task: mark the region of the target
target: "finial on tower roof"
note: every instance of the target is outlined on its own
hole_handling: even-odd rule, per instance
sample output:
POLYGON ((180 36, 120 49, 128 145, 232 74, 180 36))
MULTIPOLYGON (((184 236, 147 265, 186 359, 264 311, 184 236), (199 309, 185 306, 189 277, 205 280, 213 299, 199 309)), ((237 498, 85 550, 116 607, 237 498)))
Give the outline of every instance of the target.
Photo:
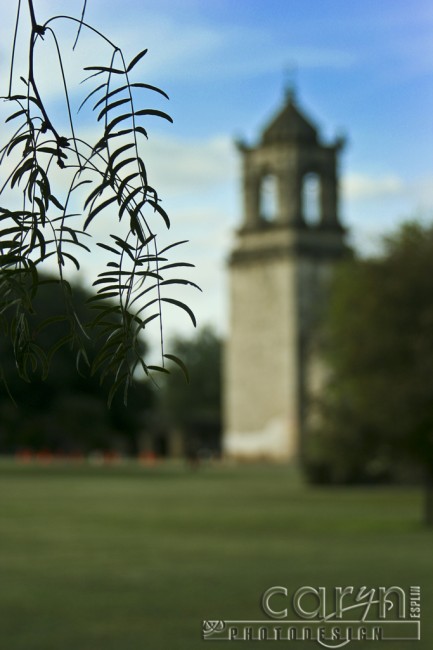
POLYGON ((291 101, 295 100, 296 90, 296 80, 297 66, 295 61, 291 61, 285 66, 284 73, 285 80, 284 83, 284 90, 286 98, 291 101))

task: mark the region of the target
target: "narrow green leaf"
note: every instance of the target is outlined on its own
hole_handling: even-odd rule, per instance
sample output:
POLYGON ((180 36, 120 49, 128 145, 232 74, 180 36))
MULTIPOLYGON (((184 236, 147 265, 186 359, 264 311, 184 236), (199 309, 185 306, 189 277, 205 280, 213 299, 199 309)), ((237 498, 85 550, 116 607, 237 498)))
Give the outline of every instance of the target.
POLYGON ((81 269, 80 268, 80 265, 77 259, 72 255, 71 254, 64 251, 61 251, 60 255, 62 256, 60 257, 65 257, 71 260, 74 264, 77 270, 81 269))
POLYGON ((171 354, 164 354, 163 356, 168 359, 172 361, 179 366, 183 373, 188 384, 190 382, 189 373, 187 368, 185 364, 180 358, 175 355, 171 354))
POLYGON ((120 170, 121 169, 127 165, 132 163, 136 161, 136 160, 135 156, 134 158, 130 157, 132 158, 125 159, 120 162, 114 167, 112 171, 114 175, 117 175, 120 170))
POLYGON ((9 155, 15 147, 16 146, 25 140, 29 140, 29 135, 27 131, 26 133, 16 137, 12 139, 8 146, 7 151, 7 155, 9 155))
POLYGON ((169 97, 164 91, 159 88, 155 86, 140 82, 137 82, 132 84, 131 83, 130 87, 137 88, 141 88, 151 90, 158 93, 162 95, 167 99, 169 99, 169 97))
MULTIPOLYGON (((22 224, 5 229, 1 229, 0 232, 0 237, 2 237, 11 234, 24 232, 25 228, 22 224)), ((0 246, 2 245, 0 240, 0 246)))
POLYGON ((46 216, 46 212, 44 203, 39 197, 35 197, 35 202, 38 206, 40 211, 40 216, 41 224, 45 226, 46 216))
POLYGON ((112 404, 114 398, 117 392, 124 383, 125 383, 124 399, 124 403, 126 407, 126 401, 127 389, 129 388, 129 384, 130 380, 128 372, 123 373, 111 387, 108 397, 108 407, 110 408, 112 404))
POLYGON ((131 218, 137 218, 143 206, 147 203, 147 199, 144 199, 140 201, 139 202, 134 208, 130 214, 131 214, 131 218))
POLYGON ((0 247, 3 248, 15 249, 20 248, 20 242, 15 240, 16 239, 7 240, 3 240, 3 238, 0 242, 0 247))
MULTIPOLYGON (((120 255, 120 251, 106 244, 102 243, 97 243, 97 247, 98 246, 113 253, 117 255, 120 255)), ((111 262, 110 264, 112 264, 111 262)))
POLYGON ((140 126, 136 126, 134 130, 137 132, 138 132, 145 136, 146 139, 148 139, 148 136, 146 130, 142 127, 140 126))
POLYGON ((146 367, 150 370, 167 374, 170 374, 168 370, 165 368, 161 366, 153 365, 149 365, 146 367))
POLYGON ((108 285, 99 289, 97 292, 98 295, 102 294, 111 293, 111 291, 116 291, 117 295, 122 291, 127 290, 129 289, 129 285, 125 284, 119 284, 117 280, 117 278, 112 278, 115 283, 115 284, 108 285))
POLYGON ((131 61, 127 67, 127 72, 130 72, 133 68, 146 54, 148 50, 147 48, 137 54, 131 61))
POLYGON ((52 155, 53 156, 60 157, 66 160, 67 156, 62 150, 61 152, 61 150, 46 146, 39 146, 37 149, 37 153, 47 153, 52 155))
POLYGON ((110 132, 105 131, 104 137, 95 145, 94 149, 96 150, 101 149, 106 147, 108 140, 126 135, 130 135, 134 130, 132 127, 127 129, 121 129, 120 131, 110 132))
POLYGON ((72 345, 73 341, 73 337, 69 332, 68 334, 64 336, 57 340, 53 346, 49 349, 49 353, 48 355, 49 361, 50 363, 54 355, 59 349, 68 344, 72 345))
POLYGON ((135 143, 132 142, 124 145, 118 149, 115 150, 112 154, 109 159, 108 165, 112 167, 114 162, 116 158, 129 149, 133 147, 135 147, 135 143))
POLYGON ((97 214, 103 210, 115 201, 117 200, 117 196, 114 196, 104 201, 95 208, 94 209, 90 211, 89 215, 85 221, 84 226, 84 230, 86 230, 88 226, 97 214))
POLYGON ((143 191, 141 187, 138 188, 134 189, 126 198, 122 203, 120 207, 119 214, 119 220, 123 215, 123 214, 128 207, 128 206, 139 193, 143 191))
POLYGON ((106 350, 104 349, 103 353, 98 354, 98 355, 94 360, 92 364, 91 371, 92 376, 94 376, 100 369, 103 364, 107 362, 108 359, 111 359, 112 355, 112 351, 110 350, 106 350))
POLYGON ((100 194, 101 196, 104 191, 109 185, 107 181, 105 181, 92 190, 92 191, 87 197, 84 203, 83 209, 85 210, 92 200, 96 199, 100 194))
POLYGON ((132 88, 139 88, 151 90, 156 92, 162 95, 166 98, 169 99, 168 95, 162 90, 155 86, 139 82, 130 84, 126 84, 115 89, 111 91, 105 95, 95 104, 93 108, 94 110, 104 102, 119 93, 132 88))
MULTIPOLYGON (((89 184, 93 182, 90 180, 83 180, 81 181, 75 185, 74 186, 71 190, 71 192, 74 191, 81 186, 85 184, 89 184)), ((74 216, 76 216, 75 214, 74 216)))
POLYGON ((54 195, 50 194, 49 199, 58 209, 63 211, 65 209, 64 207, 60 202, 54 195))
POLYGON ((104 276, 106 277, 101 277, 93 282, 92 285, 92 286, 96 286, 100 284, 106 284, 110 282, 112 282, 116 283, 118 279, 118 278, 111 276, 104 276))
MULTIPOLYGON (((112 276, 110 277, 116 276, 112 279, 116 279, 120 276, 131 276, 131 272, 129 271, 120 271, 116 272, 112 271, 106 271, 98 274, 98 277, 107 277, 112 276)), ((119 265, 117 265, 117 268, 119 268, 119 265)))
POLYGON ((91 297, 88 300, 89 303, 94 301, 103 300, 114 297, 118 297, 118 291, 106 294, 98 294, 91 297))
POLYGON ((88 94, 84 100, 83 100, 78 109, 78 113, 84 105, 88 100, 93 95, 104 87, 107 86, 107 82, 104 82, 104 83, 100 85, 88 94))
POLYGON ((70 243, 75 245, 87 251, 87 252, 91 252, 91 250, 89 247, 75 239, 69 239, 63 238, 62 241, 64 243, 70 243))
POLYGON ((11 121, 24 114, 26 114, 26 110, 22 109, 9 116, 5 121, 5 123, 11 121))
POLYGON ((102 66, 87 66, 82 69, 90 71, 95 71, 99 73, 103 72, 107 72, 111 74, 125 74, 125 70, 117 69, 112 67, 102 66))
POLYGON ((147 178, 147 174, 145 165, 142 159, 138 157, 138 162, 142 179, 143 184, 148 190, 147 178))
POLYGON ((17 169, 12 178, 11 183, 11 188, 13 188, 17 182, 19 183, 23 175, 27 172, 33 167, 34 163, 34 159, 30 157, 30 159, 25 160, 25 162, 17 169))
POLYGON ((39 175, 39 171, 36 165, 31 171, 27 183, 27 195, 30 202, 32 202, 35 195, 35 191, 39 186, 37 180, 39 175))
POLYGON ((161 282, 160 281, 160 286, 167 285, 178 284, 187 286, 188 285, 192 286, 200 291, 202 291, 202 289, 195 283, 187 280, 181 279, 168 279, 161 282))
MULTIPOLYGON (((107 136, 117 124, 121 123, 121 122, 131 118, 133 115, 133 113, 129 112, 116 117, 106 126, 105 132, 107 136)), ((132 127, 130 130, 132 131, 132 127)))
POLYGON ((160 204, 155 202, 155 201, 148 199, 148 203, 153 207, 155 211, 159 213, 163 218, 168 229, 170 228, 170 221, 168 215, 160 205, 160 204))
POLYGON ((181 262, 177 262, 179 263, 170 263, 160 267, 161 272, 163 270, 181 267, 189 267, 193 268, 195 265, 191 263, 181 262))
POLYGON ((40 188, 41 194, 45 204, 47 210, 49 206, 49 198, 51 194, 50 183, 47 175, 43 168, 39 166, 38 169, 40 177, 40 180, 37 181, 37 183, 40 188))
POLYGON ((83 376, 80 369, 80 363, 81 359, 83 359, 87 367, 90 367, 90 362, 86 351, 84 348, 80 348, 77 352, 76 361, 76 369, 79 375, 83 376))
POLYGON ((128 253, 132 253, 133 249, 133 247, 125 241, 116 235, 110 235, 110 236, 116 243, 119 246, 124 250, 130 252, 128 253))
POLYGON ((10 97, 8 97, 8 100, 14 101, 18 101, 22 100, 29 101, 33 103, 40 108, 41 108, 41 104, 40 100, 33 96, 27 95, 14 95, 10 97))
POLYGON ((117 101, 110 104, 109 104, 102 109, 97 118, 97 121, 99 121, 110 111, 128 102, 131 102, 130 98, 124 98, 122 99, 117 101))
POLYGON ((121 195, 128 184, 131 181, 139 175, 138 172, 136 172, 129 175, 122 180, 119 186, 118 191, 118 195, 121 195))
POLYGON ((161 301, 172 304, 182 309, 187 312, 190 317, 195 328, 197 324, 195 316, 191 309, 188 306, 182 302, 175 299, 169 298, 161 298, 161 301))
POLYGON ((160 111, 156 109, 143 109, 136 112, 135 113, 136 116, 140 116, 149 115, 157 116, 167 120, 171 123, 173 123, 173 119, 166 113, 162 111, 160 111))
POLYGON ((145 245, 146 238, 136 213, 132 213, 130 219, 130 224, 131 232, 136 235, 141 243, 141 244, 145 245))
POLYGON ((158 252, 161 254, 162 254, 171 249, 178 246, 188 243, 188 240, 181 240, 183 241, 176 242, 171 244, 167 246, 163 249, 158 252))
MULTIPOLYGON (((89 306, 94 310, 100 310, 100 313, 91 321, 90 326, 95 327, 103 319, 109 314, 113 314, 118 312, 118 306, 116 305, 108 307, 103 304, 94 304, 89 306)), ((113 326, 113 322, 110 322, 110 325, 113 326)))
POLYGON ((160 312, 158 312, 149 316, 144 320, 142 322, 140 319, 139 329, 145 329, 146 326, 152 321, 160 316, 160 312))

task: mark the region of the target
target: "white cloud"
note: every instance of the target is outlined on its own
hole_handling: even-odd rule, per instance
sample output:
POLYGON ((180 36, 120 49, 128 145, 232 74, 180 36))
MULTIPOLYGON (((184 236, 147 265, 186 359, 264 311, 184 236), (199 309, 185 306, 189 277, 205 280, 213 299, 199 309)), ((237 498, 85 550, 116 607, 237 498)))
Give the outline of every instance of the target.
POLYGON ((376 176, 360 173, 351 173, 342 178, 342 189, 344 198, 351 200, 355 200, 374 199, 398 195, 404 193, 407 189, 407 185, 398 175, 390 173, 380 176, 376 176))
POLYGON ((411 184, 411 188, 417 198, 417 207, 422 211, 428 211, 431 215, 433 212, 433 176, 424 176, 418 179, 411 184))
POLYGON ((277 69, 281 70, 282 62, 295 60, 299 68, 340 68, 352 65, 355 61, 352 53, 333 47, 321 47, 301 44, 283 45, 276 43, 273 33, 265 28, 225 25, 217 25, 195 22, 180 22, 167 15, 154 13, 147 16, 144 25, 116 24, 115 31, 118 42, 122 44, 127 43, 132 55, 133 47, 140 48, 145 44, 149 49, 146 74, 155 77, 166 75, 171 79, 180 80, 195 80, 215 78, 232 78, 244 76, 254 76, 277 69))
MULTIPOLYGON (((124 11, 119 14, 117 2, 93 0, 87 11, 87 19, 95 23, 109 37, 124 50, 127 59, 146 47, 150 50, 141 68, 144 76, 157 82, 161 77, 185 81, 215 78, 230 78, 246 75, 256 75, 276 69, 280 70, 284 61, 295 60, 300 68, 345 67, 354 63, 353 54, 346 49, 340 49, 331 45, 322 47, 303 43, 292 39, 291 44, 277 43, 272 28, 261 25, 252 27, 241 24, 211 22, 201 18, 199 10, 193 13, 179 10, 180 5, 150 3, 142 5, 131 0, 124 2, 124 11)), ((91 40, 83 30, 82 38, 83 52, 91 53, 94 60, 94 49, 84 40, 91 40)), ((45 5, 50 6, 49 0, 45 0, 45 5)))
POLYGON ((391 174, 374 177, 366 174, 350 174, 343 179, 343 195, 346 205, 345 209, 351 242, 355 248, 365 254, 375 254, 381 250, 383 236, 394 231, 402 223, 408 220, 415 219, 430 223, 433 215, 433 178, 429 176, 418 177, 410 179, 391 174))
POLYGON ((158 135, 150 138, 143 148, 143 154, 151 181, 164 194, 168 193, 177 197, 182 196, 189 197, 191 204, 194 204, 194 197, 228 183, 232 183, 236 175, 236 160, 234 146, 230 138, 226 136, 218 136, 205 139, 190 139, 158 135))

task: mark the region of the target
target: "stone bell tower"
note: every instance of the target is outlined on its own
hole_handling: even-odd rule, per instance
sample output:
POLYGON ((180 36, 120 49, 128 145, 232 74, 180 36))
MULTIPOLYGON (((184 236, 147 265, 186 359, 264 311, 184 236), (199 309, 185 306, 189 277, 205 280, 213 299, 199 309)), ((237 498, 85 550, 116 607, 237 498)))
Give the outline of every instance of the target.
POLYGON ((288 92, 283 107, 265 128, 256 146, 237 143, 243 162, 244 217, 229 263, 230 301, 230 327, 226 350, 224 391, 225 425, 223 444, 224 454, 229 457, 286 460, 301 455, 309 386, 314 380, 314 333, 320 308, 326 298, 326 289, 333 265, 345 253, 344 232, 338 217, 338 182, 337 159, 343 144, 341 138, 330 144, 322 143, 316 128, 299 109, 292 92, 288 92))

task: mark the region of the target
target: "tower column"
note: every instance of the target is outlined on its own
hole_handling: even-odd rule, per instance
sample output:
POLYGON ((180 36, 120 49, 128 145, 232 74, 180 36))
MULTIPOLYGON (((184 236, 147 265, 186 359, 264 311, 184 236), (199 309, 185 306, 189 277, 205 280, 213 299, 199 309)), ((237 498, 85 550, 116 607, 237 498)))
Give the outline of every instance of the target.
POLYGON ((340 139, 333 145, 322 149, 321 174, 321 221, 322 225, 328 228, 339 229, 340 227, 338 211, 338 188, 337 165, 337 154, 343 146, 344 142, 340 139))
POLYGON ((300 182, 298 178, 297 174, 291 175, 287 173, 279 177, 278 189, 279 207, 279 222, 289 226, 293 226, 300 225, 301 220, 300 216, 302 211, 301 202, 300 182))
POLYGON ((244 205, 244 227, 248 229, 253 229, 258 227, 260 222, 260 180, 255 175, 246 173, 244 177, 243 189, 244 205))

